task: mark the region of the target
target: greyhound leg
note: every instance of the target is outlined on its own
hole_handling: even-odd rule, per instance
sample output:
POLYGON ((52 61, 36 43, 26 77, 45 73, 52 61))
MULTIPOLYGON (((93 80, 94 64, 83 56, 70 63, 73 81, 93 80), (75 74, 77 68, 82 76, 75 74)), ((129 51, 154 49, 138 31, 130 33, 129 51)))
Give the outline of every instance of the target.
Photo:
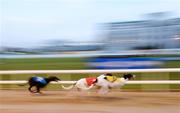
POLYGON ((42 93, 40 91, 40 87, 36 86, 37 91, 35 92, 38 93, 42 93))
POLYGON ((37 93, 41 90, 36 86, 31 86, 27 89, 32 93, 37 93), (33 87, 36 87, 36 90, 32 90, 33 87))
POLYGON ((77 87, 77 91, 79 91, 80 93, 81 89, 77 87))
POLYGON ((99 89, 98 93, 101 94, 107 94, 109 92, 109 88, 105 86, 103 86, 99 89))
POLYGON ((32 93, 34 92, 30 89, 34 86, 31 86, 27 89, 32 93))

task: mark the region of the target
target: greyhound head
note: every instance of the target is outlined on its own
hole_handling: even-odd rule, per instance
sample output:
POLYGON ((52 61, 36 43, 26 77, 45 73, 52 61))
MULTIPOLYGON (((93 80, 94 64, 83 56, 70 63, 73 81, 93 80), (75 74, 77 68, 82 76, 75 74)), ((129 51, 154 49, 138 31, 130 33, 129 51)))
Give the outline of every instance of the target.
POLYGON ((112 74, 110 73, 106 73, 105 76, 112 76, 112 74))
POLYGON ((49 81, 56 81, 57 82, 62 80, 60 79, 55 76, 51 76, 47 78, 49 81))
POLYGON ((128 73, 126 74, 124 74, 123 77, 124 79, 128 79, 129 80, 135 78, 135 75, 128 73))

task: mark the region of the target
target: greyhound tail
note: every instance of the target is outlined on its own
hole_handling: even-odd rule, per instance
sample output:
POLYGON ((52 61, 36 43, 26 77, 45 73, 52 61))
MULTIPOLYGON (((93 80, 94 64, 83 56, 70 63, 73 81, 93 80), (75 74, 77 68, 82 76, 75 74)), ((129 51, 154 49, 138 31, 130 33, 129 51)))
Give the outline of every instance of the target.
POLYGON ((61 87, 66 90, 69 90, 75 87, 76 83, 75 83, 71 85, 66 87, 65 86, 61 84, 61 87))

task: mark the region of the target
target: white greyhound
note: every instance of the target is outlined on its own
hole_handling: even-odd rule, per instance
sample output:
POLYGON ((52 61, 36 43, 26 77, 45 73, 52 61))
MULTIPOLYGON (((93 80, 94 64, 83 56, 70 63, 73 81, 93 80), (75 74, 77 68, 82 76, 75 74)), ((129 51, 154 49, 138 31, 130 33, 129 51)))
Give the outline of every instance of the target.
POLYGON ((68 90, 72 89, 73 88, 77 88, 79 90, 90 90, 92 88, 94 88, 92 87, 96 85, 96 83, 100 82, 98 81, 102 82, 106 82, 107 80, 106 81, 104 77, 111 76, 113 76, 109 73, 106 74, 104 74, 98 77, 94 77, 84 78, 79 79, 76 83, 68 87, 66 87, 61 84, 62 88, 68 90), (104 80, 101 80, 102 79, 104 80))
POLYGON ((136 77, 134 76, 136 75, 128 74, 124 74, 123 77, 119 78, 117 78, 108 73, 109 74, 103 74, 97 77, 83 78, 79 80, 74 84, 68 87, 66 87, 62 85, 62 88, 67 90, 71 89, 75 87, 79 90, 89 90, 95 86, 101 87, 100 88, 98 91, 100 94, 104 94, 108 93, 111 88, 119 87, 123 87, 121 86, 125 85, 126 82, 132 78, 136 77), (112 80, 109 80, 109 78, 112 78, 112 80))
POLYGON ((124 74, 123 77, 119 78, 117 78, 113 81, 112 82, 108 81, 107 80, 107 76, 102 75, 97 78, 98 80, 97 81, 99 82, 95 83, 95 85, 100 87, 99 91, 98 92, 102 94, 104 94, 108 93, 111 88, 115 88, 124 86, 127 82, 129 80, 136 77, 134 76, 136 75, 128 74, 124 74))
POLYGON ((90 90, 92 87, 93 89, 93 87, 97 81, 97 78, 95 77, 91 77, 87 78, 83 78, 79 79, 76 83, 68 87, 66 87, 61 84, 62 88, 68 90, 73 89, 71 88, 76 88, 79 90, 77 91, 84 90, 90 90))

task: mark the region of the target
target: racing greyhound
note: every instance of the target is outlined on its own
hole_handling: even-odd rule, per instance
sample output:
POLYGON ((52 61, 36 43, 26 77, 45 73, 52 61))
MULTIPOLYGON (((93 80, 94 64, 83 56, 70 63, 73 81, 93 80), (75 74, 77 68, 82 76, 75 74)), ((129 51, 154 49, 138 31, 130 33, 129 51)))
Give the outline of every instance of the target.
POLYGON ((61 80, 55 76, 51 76, 46 78, 44 77, 34 76, 29 78, 27 83, 19 86, 22 86, 28 84, 29 84, 29 86, 28 90, 32 93, 40 93, 40 90, 46 86, 52 81, 56 81, 57 82, 61 80), (34 87, 37 89, 32 89, 34 87))

